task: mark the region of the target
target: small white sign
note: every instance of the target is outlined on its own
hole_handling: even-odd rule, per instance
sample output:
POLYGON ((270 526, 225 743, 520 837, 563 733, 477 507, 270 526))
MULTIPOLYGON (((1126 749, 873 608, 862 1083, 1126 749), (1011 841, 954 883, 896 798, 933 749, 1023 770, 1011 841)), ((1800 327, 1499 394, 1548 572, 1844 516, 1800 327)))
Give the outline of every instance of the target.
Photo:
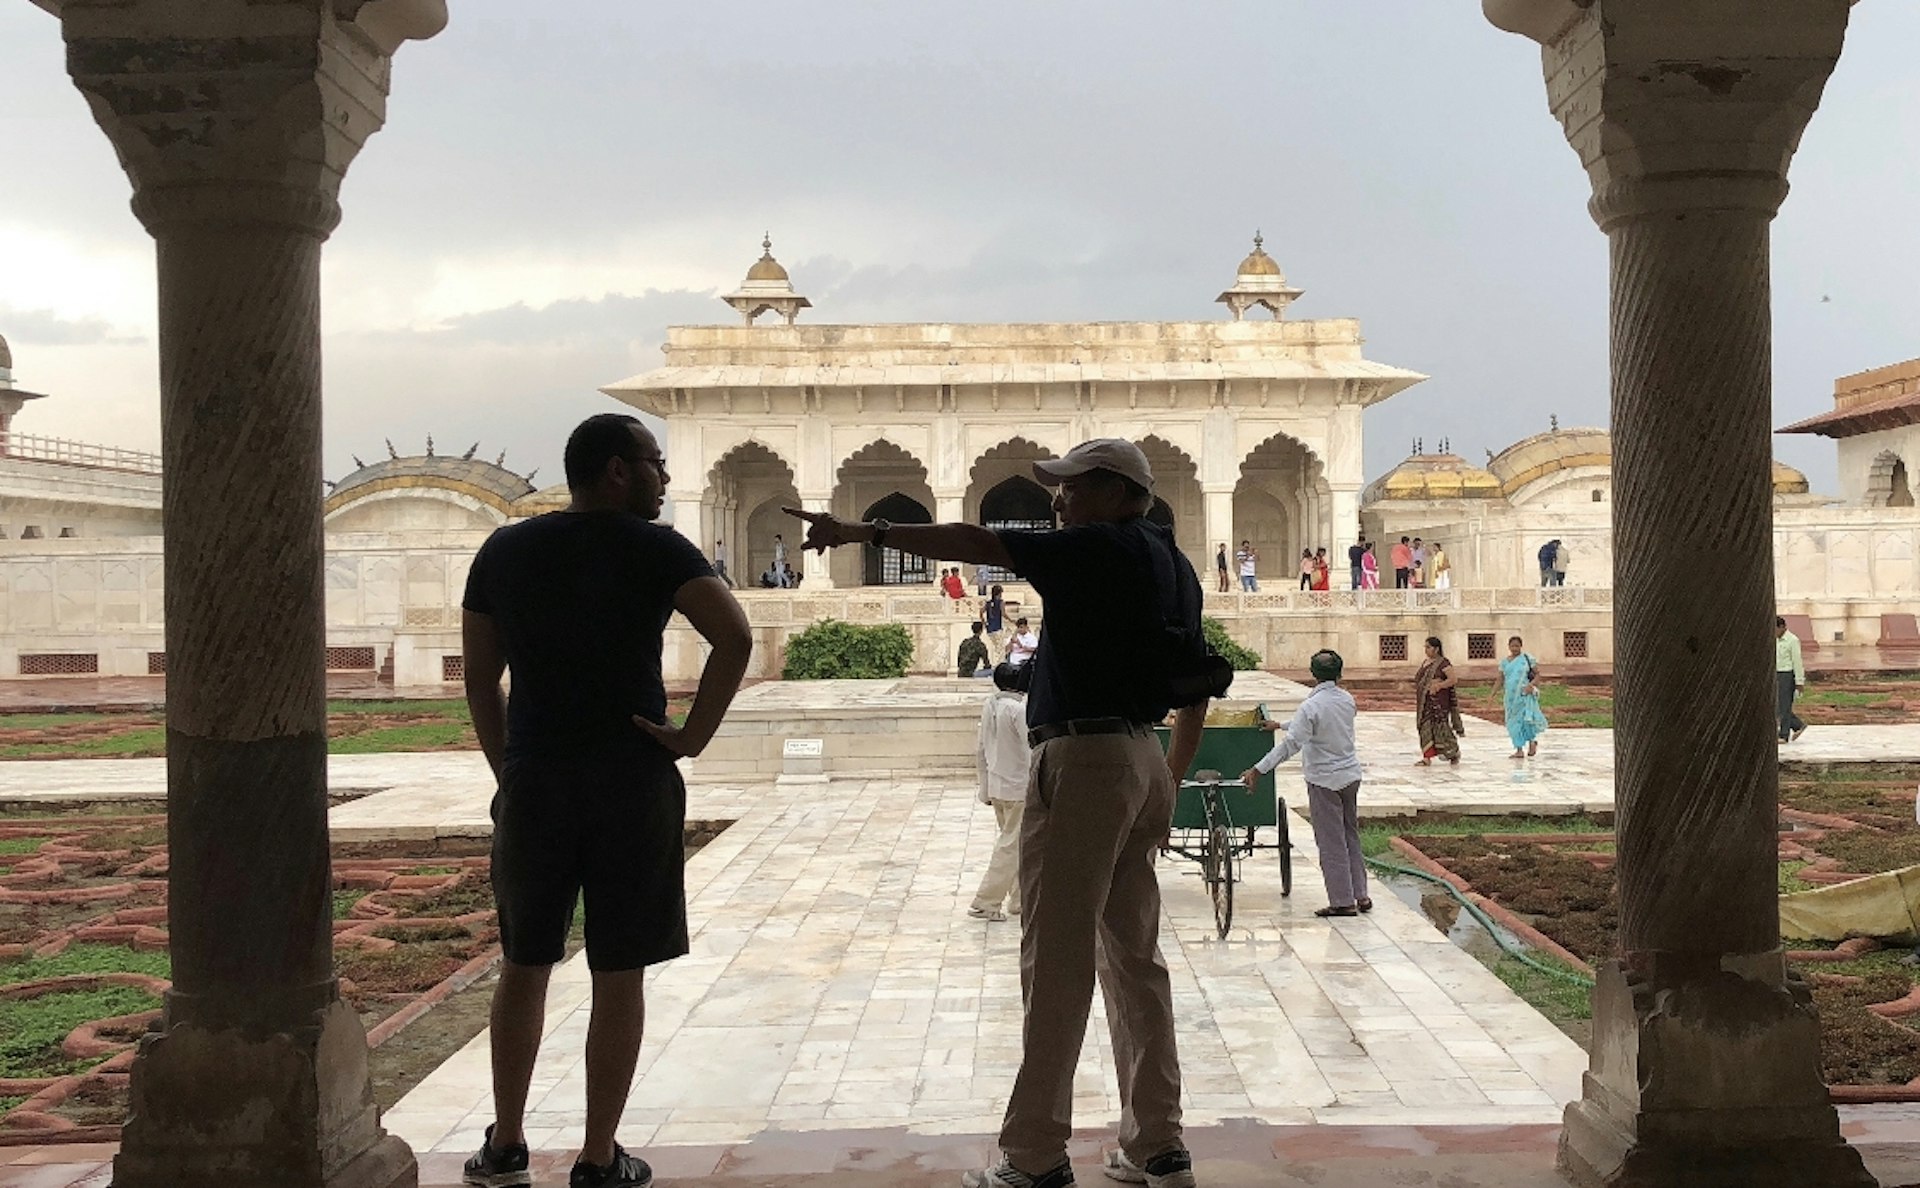
POLYGON ((823 741, 819 739, 788 739, 784 741, 783 758, 815 758, 822 757, 824 753, 823 741))

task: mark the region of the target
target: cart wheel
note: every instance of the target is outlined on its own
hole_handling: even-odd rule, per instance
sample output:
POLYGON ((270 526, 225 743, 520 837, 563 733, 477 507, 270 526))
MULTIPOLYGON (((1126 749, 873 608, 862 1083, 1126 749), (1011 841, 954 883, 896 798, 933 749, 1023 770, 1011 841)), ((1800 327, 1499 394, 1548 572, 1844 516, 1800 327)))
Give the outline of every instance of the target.
POLYGON ((1278 854, 1281 869, 1282 891, 1283 897, 1290 896, 1293 881, 1292 864, 1292 847, 1290 841, 1289 820, 1284 797, 1277 801, 1278 811, 1276 815, 1279 835, 1278 854))
POLYGON ((1210 829, 1208 848, 1208 880, 1219 938, 1223 940, 1227 938, 1231 925, 1233 909, 1233 855, 1231 845, 1232 839, 1227 827, 1217 823, 1210 829))

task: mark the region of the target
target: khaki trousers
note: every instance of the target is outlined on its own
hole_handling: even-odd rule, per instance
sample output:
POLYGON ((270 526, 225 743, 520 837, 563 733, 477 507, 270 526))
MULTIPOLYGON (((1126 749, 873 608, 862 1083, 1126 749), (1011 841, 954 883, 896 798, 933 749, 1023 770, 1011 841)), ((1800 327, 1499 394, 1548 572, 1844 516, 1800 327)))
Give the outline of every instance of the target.
POLYGON ((1074 1071, 1086 1031, 1096 974, 1106 1003, 1122 1113, 1118 1136, 1121 1147, 1136 1165, 1182 1145, 1179 1072, 1169 972, 1157 945, 1161 898, 1153 863, 1171 820, 1176 790, 1164 757, 1152 735, 1063 736, 1035 748, 1021 839, 1023 1054, 1000 1137, 1000 1146, 1016 1169, 1041 1175, 1064 1161, 1071 1132, 1074 1071))
POLYGON ((995 800, 991 804, 999 831, 991 858, 971 905, 974 909, 989 910, 1001 907, 1004 900, 1010 914, 1018 915, 1022 909, 1018 878, 1021 827, 1025 808, 1024 802, 995 800))

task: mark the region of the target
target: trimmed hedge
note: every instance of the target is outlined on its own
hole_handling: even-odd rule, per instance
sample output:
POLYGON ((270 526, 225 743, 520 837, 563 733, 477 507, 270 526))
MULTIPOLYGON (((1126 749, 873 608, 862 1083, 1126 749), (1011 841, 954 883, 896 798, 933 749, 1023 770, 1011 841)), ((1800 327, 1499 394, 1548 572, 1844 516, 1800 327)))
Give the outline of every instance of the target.
POLYGON ((1230 637, 1222 623, 1217 619, 1206 617, 1202 619, 1203 633, 1206 642, 1218 655, 1227 660, 1235 671, 1250 671, 1259 669, 1262 659, 1259 654, 1239 644, 1230 637))
POLYGON ((863 626, 826 618, 789 638, 782 677, 791 680, 832 679, 877 679, 905 677, 913 657, 913 640, 901 624, 863 626))

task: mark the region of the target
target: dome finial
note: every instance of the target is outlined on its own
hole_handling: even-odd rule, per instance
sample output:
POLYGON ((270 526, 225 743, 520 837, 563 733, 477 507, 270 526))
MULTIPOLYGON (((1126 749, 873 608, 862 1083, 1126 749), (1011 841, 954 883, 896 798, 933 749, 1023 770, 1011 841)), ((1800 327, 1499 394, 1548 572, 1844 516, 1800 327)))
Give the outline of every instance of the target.
POLYGON ((771 247, 770 230, 763 233, 763 257, 767 258, 771 258, 771 247))
POLYGON ((1263 250, 1264 238, 1260 229, 1257 229, 1253 240, 1256 250, 1263 250))
POLYGON ((788 271, 772 256, 770 231, 763 233, 763 254, 750 268, 740 289, 722 298, 742 314, 746 324, 751 325, 759 313, 771 310, 781 315, 788 324, 793 324, 800 309, 810 307, 811 303, 794 291, 788 271))

